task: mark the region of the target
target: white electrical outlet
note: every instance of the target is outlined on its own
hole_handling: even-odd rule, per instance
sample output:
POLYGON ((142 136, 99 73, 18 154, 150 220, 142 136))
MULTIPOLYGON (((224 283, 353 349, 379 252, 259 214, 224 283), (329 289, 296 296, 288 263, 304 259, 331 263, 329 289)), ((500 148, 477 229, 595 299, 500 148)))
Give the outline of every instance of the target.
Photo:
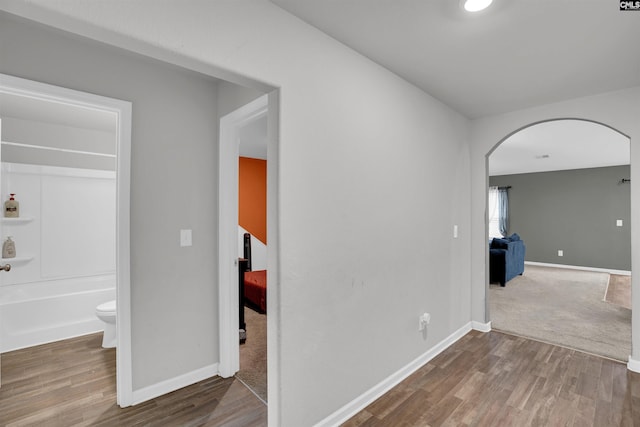
POLYGON ((180 245, 181 247, 185 247, 192 246, 192 230, 190 229, 182 229, 184 230, 180 230, 180 245))
POLYGON ((563 256, 563 250, 558 250, 558 256, 561 257, 563 256))
POLYGON ((431 317, 429 313, 425 313, 419 316, 419 322, 418 331, 422 331, 426 329, 427 326, 430 322, 431 317))

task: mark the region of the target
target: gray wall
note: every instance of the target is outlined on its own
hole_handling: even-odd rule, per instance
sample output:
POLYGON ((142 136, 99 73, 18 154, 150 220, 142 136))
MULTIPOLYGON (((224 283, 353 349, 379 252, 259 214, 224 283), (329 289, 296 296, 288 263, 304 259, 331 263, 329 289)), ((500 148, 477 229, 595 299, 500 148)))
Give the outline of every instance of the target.
POLYGON ((218 85, 218 113, 220 118, 260 97, 265 94, 254 89, 244 87, 225 81, 221 81, 218 85))
MULTIPOLYGON (((337 425, 351 402, 376 389, 421 358, 427 358, 456 333, 461 333, 470 326, 471 306, 471 196, 470 121, 431 96, 267 1, 191 2, 189 8, 176 2, 120 2, 118 7, 95 8, 95 4, 79 1, 61 13, 71 17, 85 10, 97 26, 69 26, 93 36, 125 44, 107 29, 174 51, 235 74, 278 87, 278 114, 277 139, 270 140, 270 191, 269 234, 278 240, 270 254, 270 301, 275 302, 269 318, 269 424, 275 426, 309 426, 330 418, 324 425, 337 425), (432 314, 428 334, 416 331, 417 317, 426 311, 432 314), (453 238, 453 225, 458 225, 458 237, 453 238), (196 14, 207 19, 193 21, 196 14)), ((162 318, 153 339, 146 338, 146 345, 158 354, 151 357, 147 348, 141 356, 147 381, 153 373, 165 378, 164 365, 173 355, 161 354, 176 335, 179 346, 186 332, 202 334, 183 327, 185 317, 204 316, 199 300, 190 312, 179 289, 212 260, 202 260, 195 270, 179 268, 169 274, 162 264, 178 252, 155 244, 156 234, 170 233, 188 210, 201 208, 198 201, 215 188, 209 180, 216 168, 204 171, 197 156, 191 164, 175 163, 176 175, 199 173, 201 181, 187 179, 197 193, 178 197, 155 170, 153 180, 133 183, 135 193, 168 193, 155 199, 134 202, 147 213, 175 207, 177 199, 185 209, 167 214, 164 221, 138 227, 132 249, 137 258, 157 257, 155 265, 146 264, 137 273, 144 286, 133 302, 147 309, 133 318, 146 324, 134 328, 148 332, 160 316, 176 313, 172 328, 162 318)), ((176 148, 184 139, 169 135, 172 144, 151 145, 149 140, 132 161, 137 180, 158 160, 165 162, 174 154, 183 154, 176 148)), ((64 10, 70 2, 42 2, 64 10)), ((84 83, 84 73, 75 73, 73 84, 84 83)), ((29 42, 27 55, 43 54, 29 42)), ((180 354, 192 361, 191 347, 180 354)), ((137 220, 148 220, 148 215, 134 214, 137 220)), ((486 242, 478 249, 486 254, 486 242)), ((46 52, 59 55, 54 47, 46 52)), ((160 122, 161 132, 169 125, 160 122)), ((159 110, 172 106, 157 104, 159 110)), ((174 102, 170 93, 165 102, 174 102)))
POLYGON ((525 242, 527 250, 526 260, 539 262, 622 270, 631 270, 630 216, 630 184, 618 184, 621 179, 630 177, 630 166, 616 166, 599 168, 498 176, 490 177, 490 185, 510 186, 510 232, 517 232, 525 242), (616 227, 617 219, 623 219, 623 227, 616 227), (558 250, 563 250, 564 256, 558 257, 558 250))
POLYGON ((133 102, 131 194, 131 263, 133 386, 136 390, 215 363, 218 359, 217 272, 216 262, 217 208, 217 80, 161 63, 0 13, 0 72, 42 82, 133 102), (179 229, 193 229, 193 247, 179 247, 179 229), (170 334, 164 331, 183 331, 170 334))

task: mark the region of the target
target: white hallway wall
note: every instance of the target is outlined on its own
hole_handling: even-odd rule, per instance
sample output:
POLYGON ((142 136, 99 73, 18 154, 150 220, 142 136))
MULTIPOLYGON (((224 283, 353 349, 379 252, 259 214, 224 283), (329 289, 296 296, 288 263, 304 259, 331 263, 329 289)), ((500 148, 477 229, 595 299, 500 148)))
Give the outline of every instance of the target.
MULTIPOLYGON (((470 321, 470 230, 468 121, 456 112, 379 66, 264 0, 189 3, 145 1, 123 3, 38 0, 34 2, 1 0, 0 7, 96 37, 122 42, 123 38, 101 28, 198 59, 227 71, 281 87, 279 159, 279 222, 270 222, 269 234, 277 233, 280 243, 279 314, 278 335, 269 339, 280 359, 269 363, 279 367, 279 377, 270 378, 269 418, 272 425, 305 426, 320 421, 425 352, 470 321), (432 323, 426 337, 416 331, 417 316, 426 310, 432 314, 432 323), (452 225, 459 225, 460 238, 453 240, 452 225)), ((153 323, 164 311, 153 308, 172 304, 173 295, 153 280, 159 274, 137 270, 134 299, 133 337, 140 333, 141 324, 153 323)), ((162 227, 157 221, 132 233, 132 253, 143 251, 167 259, 151 237, 162 227)), ((168 368, 152 359, 134 361, 135 377, 162 380, 168 368)), ((168 146, 134 150, 133 169, 145 169, 145 150, 171 150, 168 146)), ((154 342, 145 339, 134 346, 134 358, 154 350, 154 342)), ((163 324, 164 342, 183 336, 183 330, 163 324)), ((133 172, 132 195, 143 191, 133 172)), ((132 224, 145 220, 133 209, 132 224)))
MULTIPOLYGON (((630 137, 631 151, 631 180, 640 181, 640 151, 638 147, 640 140, 640 87, 623 90, 570 100, 476 120, 472 122, 471 166, 472 200, 472 283, 473 319, 482 322, 490 320, 485 297, 487 293, 486 274, 486 257, 485 214, 487 181, 486 156, 498 143, 517 130, 537 122, 561 118, 574 118, 590 120, 609 126, 630 137)), ((631 219, 632 270, 637 272, 640 267, 640 218, 637 214, 640 210, 640 187, 631 186, 631 219)), ((632 297, 633 308, 632 317, 632 362, 636 370, 640 370, 640 294, 638 282, 634 279, 632 297)))

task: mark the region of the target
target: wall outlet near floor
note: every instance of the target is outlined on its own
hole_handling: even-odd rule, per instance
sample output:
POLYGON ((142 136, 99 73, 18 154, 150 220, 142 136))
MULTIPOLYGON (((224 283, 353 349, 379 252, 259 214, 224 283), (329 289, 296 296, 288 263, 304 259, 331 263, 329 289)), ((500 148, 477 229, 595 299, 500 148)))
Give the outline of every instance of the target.
POLYGON ((418 331, 422 331, 426 329, 427 326, 430 322, 431 317, 430 314, 425 312, 425 313, 419 316, 419 322, 418 331))
POLYGON ((563 250, 558 250, 558 256, 561 257, 564 255, 563 252, 563 250))

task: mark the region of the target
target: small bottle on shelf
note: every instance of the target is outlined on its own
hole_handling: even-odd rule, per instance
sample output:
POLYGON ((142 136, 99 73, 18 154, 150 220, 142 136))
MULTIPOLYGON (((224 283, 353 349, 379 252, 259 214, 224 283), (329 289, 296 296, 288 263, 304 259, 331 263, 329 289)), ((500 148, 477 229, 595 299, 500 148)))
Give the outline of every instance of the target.
POLYGON ((15 218, 19 217, 19 202, 15 200, 14 195, 15 197, 15 193, 11 193, 10 196, 9 200, 6 201, 4 205, 4 216, 8 218, 15 218))
POLYGON ((4 243, 3 242, 2 253, 2 258, 15 258, 16 256, 16 252, 15 243, 12 239, 10 235, 4 243))

